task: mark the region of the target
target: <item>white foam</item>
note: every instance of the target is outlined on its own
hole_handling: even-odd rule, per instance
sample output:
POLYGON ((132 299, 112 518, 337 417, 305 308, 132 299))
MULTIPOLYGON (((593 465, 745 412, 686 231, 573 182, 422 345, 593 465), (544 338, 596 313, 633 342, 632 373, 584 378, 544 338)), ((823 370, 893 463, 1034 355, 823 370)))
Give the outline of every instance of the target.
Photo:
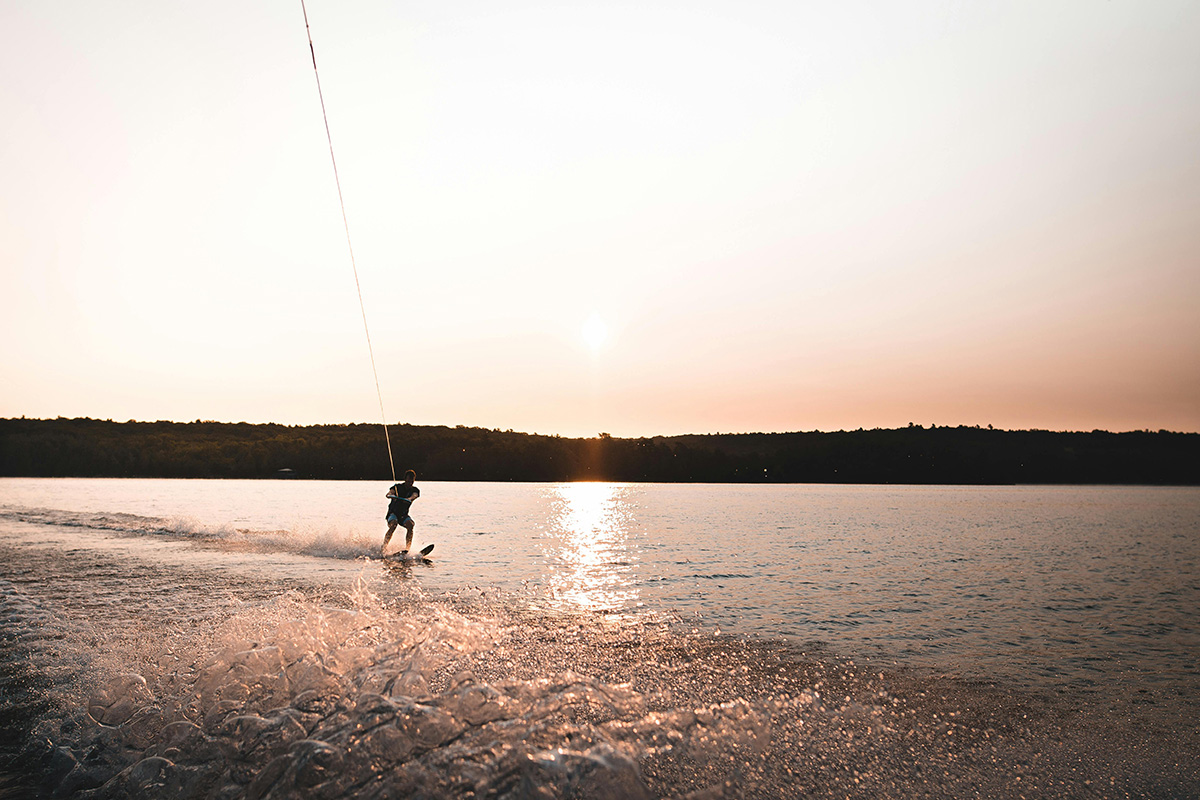
POLYGON ((323 783, 322 796, 347 796, 366 782, 380 782, 398 793, 418 783, 434 796, 456 796, 467 786, 480 795, 500 793, 515 785, 539 785, 547 797, 576 796, 583 785, 589 797, 649 797, 637 760, 650 749, 651 732, 674 726, 673 742, 652 744, 656 750, 693 739, 722 736, 723 719, 739 727, 751 712, 734 707, 647 715, 644 698, 627 686, 610 684, 570 671, 529 680, 483 681, 456 669, 506 636, 507 624, 486 616, 466 616, 444 605, 427 605, 418 612, 398 613, 359 584, 341 607, 324 604, 293 591, 262 602, 230 602, 230 612, 217 626, 171 642, 150 634, 136 640, 137 653, 117 652, 95 658, 74 694, 87 715, 68 714, 39 727, 68 768, 49 773, 54 791, 80 790, 103 779, 107 792, 135 792, 142 781, 231 780, 230 770, 246 769, 250 784, 288 794, 323 783), (110 746, 112 760, 85 765, 84 753, 110 746), (597 714, 610 723, 581 721, 597 714), (141 672, 127 669, 132 654, 141 672))

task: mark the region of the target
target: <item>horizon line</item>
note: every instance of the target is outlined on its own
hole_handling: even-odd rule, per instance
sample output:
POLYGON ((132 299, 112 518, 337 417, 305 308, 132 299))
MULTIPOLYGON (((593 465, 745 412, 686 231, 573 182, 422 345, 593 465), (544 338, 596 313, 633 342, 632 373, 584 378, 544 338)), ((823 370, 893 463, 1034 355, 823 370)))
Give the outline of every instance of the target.
MULTIPOLYGON (((1055 430, 1040 428, 1019 428, 1009 429, 977 424, 939 425, 933 422, 927 427, 923 424, 910 422, 906 425, 894 427, 860 427, 853 429, 824 430, 819 428, 808 430, 694 432, 675 434, 658 434, 638 436, 616 436, 603 431, 591 436, 575 436, 514 430, 462 424, 429 424, 402 422, 387 422, 388 427, 406 427, 480 430, 499 433, 569 439, 664 439, 688 437, 778 435, 852 433, 884 431, 956 429, 981 430, 1004 433, 1107 434, 1111 435, 1146 434, 1197 435, 1200 431, 1177 431, 1161 428, 1157 430, 1146 428, 1118 431, 1096 428, 1089 430, 1055 430)), ((0 417, 0 422, 13 421, 47 422, 66 421, 85 421, 118 424, 170 424, 191 425, 195 424, 273 426, 292 428, 323 427, 376 426, 381 425, 380 421, 300 423, 229 421, 208 419, 184 420, 163 419, 153 420, 131 419, 120 421, 111 418, 69 417, 60 415, 54 418, 30 417, 23 415, 19 417, 0 417)))

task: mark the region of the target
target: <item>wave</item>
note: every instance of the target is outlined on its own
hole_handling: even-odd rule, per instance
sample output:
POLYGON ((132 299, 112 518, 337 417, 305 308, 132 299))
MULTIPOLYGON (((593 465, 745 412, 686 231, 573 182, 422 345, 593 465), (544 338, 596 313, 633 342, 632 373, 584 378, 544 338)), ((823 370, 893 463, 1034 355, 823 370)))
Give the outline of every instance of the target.
MULTIPOLYGON (((408 580, 301 589, 272 580, 202 570, 100 550, 68 571, 58 549, 9 547, 0 571, 0 796, 115 798, 324 798, 447 797, 535 798, 932 797, 1062 797, 1092 782, 1106 796, 1195 797, 1200 775, 1194 726, 1181 723, 1147 752, 1139 727, 1056 698, 859 663, 822 652, 799 653, 777 642, 752 642, 643 618, 547 615, 488 593, 433 596, 408 580), (29 791, 6 793, 9 773, 23 774, 29 791)), ((105 516, 108 525, 158 529, 149 519, 105 516)), ((85 524, 41 511, 43 524, 85 524)))
MULTIPOLYGON (((359 586, 344 606, 333 606, 292 590, 266 601, 229 604, 226 617, 216 628, 163 638, 150 625, 129 649, 94 654, 91 663, 79 663, 80 676, 33 728, 17 760, 35 777, 34 788, 50 796, 127 797, 533 797, 648 798, 653 796, 638 762, 652 755, 686 751, 690 758, 722 758, 739 747, 747 753, 766 742, 766 715, 746 702, 649 710, 650 699, 630 687, 567 670, 499 679, 472 671, 480 655, 511 645, 515 630, 501 619, 464 615, 437 603, 399 613, 359 586)), ((0 580, 0 621, 28 634, 53 621, 37 604, 0 580)), ((32 652, 87 654, 87 640, 81 631, 59 630, 53 648, 40 648, 37 636, 1 654, 0 669, 29 658, 32 652)))
POLYGON ((353 560, 378 554, 378 538, 331 529, 319 530, 267 530, 240 528, 230 524, 210 525, 190 517, 153 517, 117 512, 79 512, 55 509, 0 506, 0 520, 59 527, 75 527, 126 535, 140 535, 174 537, 230 550, 289 553, 324 558, 353 560))

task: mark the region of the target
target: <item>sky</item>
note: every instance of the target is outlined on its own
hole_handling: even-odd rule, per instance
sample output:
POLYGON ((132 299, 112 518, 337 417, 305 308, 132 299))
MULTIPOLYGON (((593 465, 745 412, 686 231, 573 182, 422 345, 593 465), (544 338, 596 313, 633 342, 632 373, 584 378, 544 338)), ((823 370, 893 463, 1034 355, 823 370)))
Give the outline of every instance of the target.
POLYGON ((300 2, 191 3, 0 0, 0 417, 211 420, 298 424, 376 422, 475 426, 571 436, 853 429, 938 424, 1062 430, 1200 430, 1200 2, 776 2, 745 0, 523 2, 310 0, 307 7, 354 253, 350 259, 300 2))

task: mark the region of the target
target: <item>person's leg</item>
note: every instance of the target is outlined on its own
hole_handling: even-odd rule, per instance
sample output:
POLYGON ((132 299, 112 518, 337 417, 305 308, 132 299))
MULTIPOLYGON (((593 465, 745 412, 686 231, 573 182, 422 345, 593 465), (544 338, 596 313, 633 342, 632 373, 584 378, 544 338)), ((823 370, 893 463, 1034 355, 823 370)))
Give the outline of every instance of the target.
POLYGON ((404 520, 403 524, 407 531, 405 547, 403 552, 407 553, 411 548, 415 523, 410 516, 404 520))
POLYGON ((393 518, 389 520, 389 526, 387 531, 381 549, 381 558, 386 550, 386 548, 398 524, 399 523, 393 518))

